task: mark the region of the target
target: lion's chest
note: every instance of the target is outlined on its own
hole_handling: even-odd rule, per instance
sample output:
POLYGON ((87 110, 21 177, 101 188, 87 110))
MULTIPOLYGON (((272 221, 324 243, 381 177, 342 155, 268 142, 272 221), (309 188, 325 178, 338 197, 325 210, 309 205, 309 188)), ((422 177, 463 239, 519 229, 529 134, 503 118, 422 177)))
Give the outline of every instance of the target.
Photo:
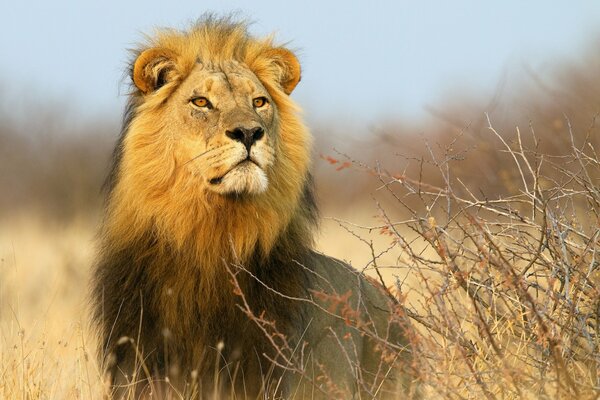
MULTIPOLYGON (((177 355, 182 363, 203 364, 213 359, 214 351, 219 351, 222 358, 232 361, 243 359, 242 354, 261 354, 268 350, 267 341, 253 316, 268 315, 275 320, 279 307, 272 307, 275 303, 266 289, 245 277, 238 280, 228 279, 224 276, 207 281, 210 277, 203 276, 200 272, 192 273, 188 272, 184 280, 181 273, 150 286, 155 287, 155 293, 147 298, 154 297, 150 305, 156 323, 153 329, 162 340, 167 351, 177 355)), ((227 271, 222 272, 228 275, 227 271)))

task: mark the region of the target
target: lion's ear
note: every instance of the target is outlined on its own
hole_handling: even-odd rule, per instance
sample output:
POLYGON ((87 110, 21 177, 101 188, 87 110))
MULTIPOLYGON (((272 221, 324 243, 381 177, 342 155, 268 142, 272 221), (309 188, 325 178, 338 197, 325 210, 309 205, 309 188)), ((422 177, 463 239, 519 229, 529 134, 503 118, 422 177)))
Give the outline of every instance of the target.
POLYGON ((291 93, 299 82, 301 78, 301 69, 300 64, 296 56, 290 51, 284 48, 280 47, 271 50, 269 55, 273 62, 279 68, 279 83, 286 94, 291 94, 291 93))
POLYGON ((134 63, 132 74, 132 78, 135 85, 142 93, 147 94, 156 90, 172 79, 175 72, 175 66, 176 54, 170 50, 161 48, 152 48, 143 51, 137 58, 134 63))

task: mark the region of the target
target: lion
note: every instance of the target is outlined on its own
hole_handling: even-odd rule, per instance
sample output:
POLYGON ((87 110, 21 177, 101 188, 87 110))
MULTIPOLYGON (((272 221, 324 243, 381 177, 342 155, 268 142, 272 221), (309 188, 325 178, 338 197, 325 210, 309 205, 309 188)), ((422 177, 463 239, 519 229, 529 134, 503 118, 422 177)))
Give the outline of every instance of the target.
POLYGON ((106 183, 105 215, 99 235, 99 250, 92 283, 93 316, 100 338, 100 357, 113 398, 203 398, 207 396, 246 398, 351 398, 361 395, 377 398, 393 397, 411 388, 411 380, 404 371, 410 364, 410 347, 405 332, 409 324, 392 295, 344 263, 313 251, 318 216, 311 174, 311 136, 290 96, 302 76, 299 62, 292 50, 274 44, 273 38, 255 38, 248 33, 247 24, 228 18, 205 17, 186 30, 161 29, 136 51, 130 72, 133 84, 122 131, 115 149, 113 165, 106 183))

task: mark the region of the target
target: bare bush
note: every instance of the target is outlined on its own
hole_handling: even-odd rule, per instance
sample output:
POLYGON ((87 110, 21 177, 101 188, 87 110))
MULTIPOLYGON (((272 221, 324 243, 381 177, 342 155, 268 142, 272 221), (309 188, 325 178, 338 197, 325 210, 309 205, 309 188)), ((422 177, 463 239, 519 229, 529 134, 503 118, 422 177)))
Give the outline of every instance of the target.
MULTIPOLYGON (((425 145, 430 156, 417 162, 438 170, 438 177, 396 173, 359 163, 351 159, 331 159, 336 166, 351 162, 352 168, 367 171, 379 181, 379 190, 394 200, 378 204, 381 226, 361 226, 346 224, 356 236, 375 229, 392 240, 388 251, 396 249, 399 255, 394 266, 379 266, 374 252, 370 268, 384 285, 383 273, 392 274, 396 279, 389 291, 414 321, 415 333, 412 337, 417 376, 428 396, 447 398, 589 398, 597 396, 600 387, 598 317, 600 312, 598 263, 600 194, 598 187, 600 160, 589 137, 591 130, 574 132, 567 119, 564 124, 569 146, 559 153, 550 154, 539 152, 539 140, 532 128, 526 135, 535 146, 527 149, 522 133, 516 128, 512 144, 500 134, 486 117, 489 138, 497 147, 497 156, 516 179, 508 197, 489 197, 466 185, 455 172, 464 158, 463 152, 457 150, 459 139, 437 149, 425 145), (434 186, 426 181, 431 178, 444 184, 434 186), (402 221, 394 220, 393 214, 405 215, 402 221)), ((486 163, 486 157, 480 157, 481 165, 486 163)))

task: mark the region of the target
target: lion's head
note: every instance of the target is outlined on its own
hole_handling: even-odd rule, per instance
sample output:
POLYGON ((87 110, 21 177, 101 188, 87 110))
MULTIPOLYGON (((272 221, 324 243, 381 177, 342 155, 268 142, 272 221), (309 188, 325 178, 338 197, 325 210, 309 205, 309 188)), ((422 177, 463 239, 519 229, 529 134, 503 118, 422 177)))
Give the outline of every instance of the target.
POLYGON ((130 72, 135 87, 130 100, 130 110, 116 155, 112 176, 109 182, 108 215, 105 232, 113 246, 124 246, 149 232, 174 248, 193 249, 196 262, 213 263, 229 255, 243 260, 259 251, 267 255, 284 230, 295 229, 307 233, 311 230, 303 228, 312 218, 305 203, 310 195, 309 168, 311 136, 297 115, 299 111, 289 96, 300 79, 300 65, 295 55, 288 49, 274 45, 272 39, 257 39, 250 36, 244 24, 209 18, 195 25, 188 31, 162 30, 151 41, 136 51, 130 72))

